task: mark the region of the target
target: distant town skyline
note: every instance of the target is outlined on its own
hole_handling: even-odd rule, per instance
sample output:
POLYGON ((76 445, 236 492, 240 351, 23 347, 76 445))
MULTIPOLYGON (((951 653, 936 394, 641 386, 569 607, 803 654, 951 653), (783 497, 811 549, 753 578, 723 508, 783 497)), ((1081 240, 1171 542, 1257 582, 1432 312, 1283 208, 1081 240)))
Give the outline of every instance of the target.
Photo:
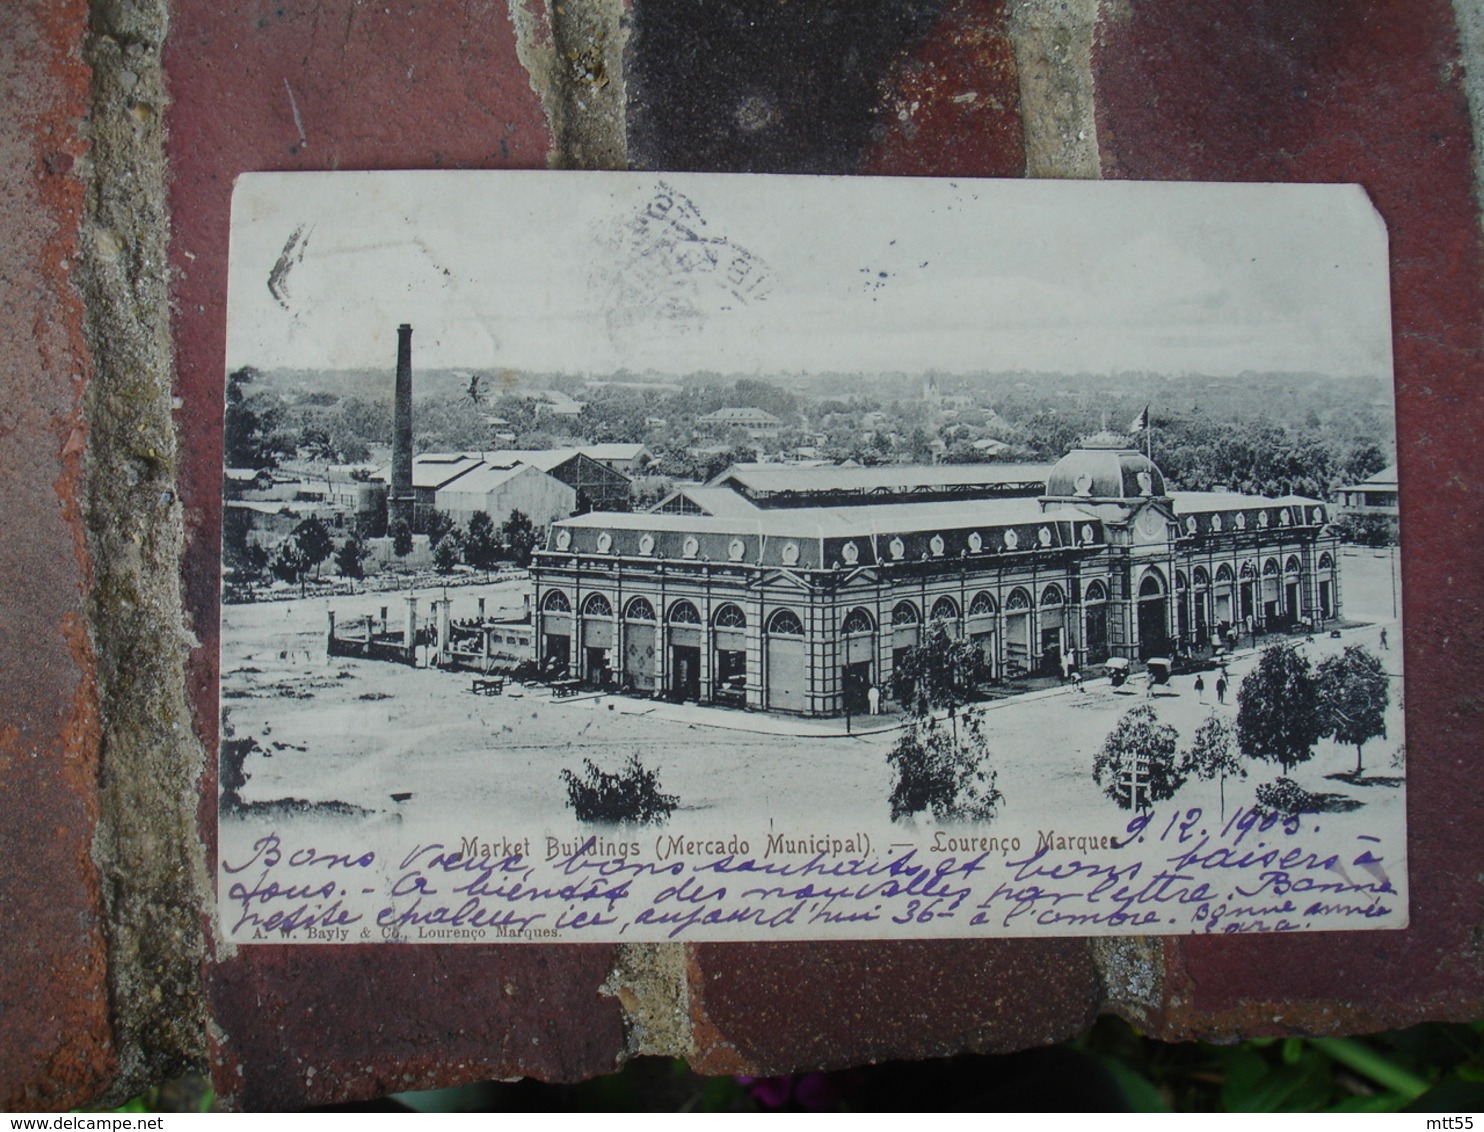
POLYGON ((1379 218, 1358 186, 996 181, 524 172, 253 174, 240 178, 234 198, 226 366, 295 369, 385 368, 394 361, 397 324, 414 324, 415 366, 425 369, 510 370, 601 377, 621 370, 671 377, 706 371, 762 377, 822 373, 974 375, 1018 370, 1116 376, 1129 373, 1225 376, 1268 371, 1390 378, 1391 358, 1386 236, 1379 218))

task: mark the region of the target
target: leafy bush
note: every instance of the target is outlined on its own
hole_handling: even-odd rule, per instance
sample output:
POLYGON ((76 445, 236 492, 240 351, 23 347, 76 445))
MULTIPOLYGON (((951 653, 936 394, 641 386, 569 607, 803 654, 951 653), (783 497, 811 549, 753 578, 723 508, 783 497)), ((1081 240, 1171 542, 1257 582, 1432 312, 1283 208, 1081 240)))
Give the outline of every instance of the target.
POLYGON ((1305 813, 1324 812, 1328 807, 1327 800, 1324 796, 1311 793, 1287 777, 1281 777, 1275 781, 1259 785, 1256 791, 1256 801, 1254 809, 1261 813, 1283 816, 1295 816, 1305 813))
POLYGON ((962 735, 950 731, 930 716, 913 719, 886 757, 897 777, 889 798, 892 820, 927 811, 940 820, 967 820, 985 822, 992 820, 1003 795, 995 788, 996 777, 980 719, 968 715, 962 722, 962 735))
POLYGON ((678 803, 678 797, 661 792, 657 772, 644 766, 638 754, 630 755, 620 773, 610 774, 585 758, 582 776, 563 768, 560 775, 566 784, 569 806, 580 821, 649 824, 660 824, 667 819, 678 803))

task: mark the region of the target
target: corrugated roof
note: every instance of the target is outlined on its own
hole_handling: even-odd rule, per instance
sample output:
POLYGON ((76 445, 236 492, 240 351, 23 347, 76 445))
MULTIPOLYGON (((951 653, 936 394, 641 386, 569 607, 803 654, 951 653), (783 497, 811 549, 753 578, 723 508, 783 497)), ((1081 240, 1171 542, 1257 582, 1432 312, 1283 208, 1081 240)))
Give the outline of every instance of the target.
POLYGON ((761 534, 799 538, 835 538, 901 534, 927 530, 980 529, 1034 523, 1072 521, 1072 515, 1044 515, 1037 499, 1001 499, 980 501, 938 501, 880 504, 835 508, 794 508, 722 515, 692 515, 596 512, 563 520, 557 525, 592 529, 670 531, 721 534, 761 534))
POLYGON ((501 485, 529 471, 541 471, 522 464, 509 467, 494 467, 486 465, 472 470, 446 486, 446 490, 463 493, 486 494, 501 485))
POLYGON ((1285 506, 1297 504, 1319 504, 1320 500, 1293 495, 1276 498, 1232 492, 1168 492, 1176 514, 1185 514, 1258 508, 1268 506, 1285 506))
POLYGON ((735 464, 714 478, 707 486, 716 486, 732 480, 748 491, 774 493, 787 491, 798 492, 908 490, 937 487, 954 488, 1027 482, 1044 483, 1051 465, 993 464, 890 465, 868 467, 847 467, 841 466, 801 468, 785 464, 735 464))

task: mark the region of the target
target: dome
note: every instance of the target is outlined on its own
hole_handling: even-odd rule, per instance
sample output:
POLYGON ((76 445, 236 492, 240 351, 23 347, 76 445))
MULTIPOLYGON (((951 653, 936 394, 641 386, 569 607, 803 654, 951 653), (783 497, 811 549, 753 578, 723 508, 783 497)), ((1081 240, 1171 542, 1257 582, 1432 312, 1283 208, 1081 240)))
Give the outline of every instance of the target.
POLYGON ((1054 465, 1047 478, 1045 498, 1076 500, 1122 500, 1165 496, 1165 482, 1162 473, 1148 457, 1130 446, 1128 438, 1108 433, 1101 433, 1081 440, 1077 446, 1054 465))

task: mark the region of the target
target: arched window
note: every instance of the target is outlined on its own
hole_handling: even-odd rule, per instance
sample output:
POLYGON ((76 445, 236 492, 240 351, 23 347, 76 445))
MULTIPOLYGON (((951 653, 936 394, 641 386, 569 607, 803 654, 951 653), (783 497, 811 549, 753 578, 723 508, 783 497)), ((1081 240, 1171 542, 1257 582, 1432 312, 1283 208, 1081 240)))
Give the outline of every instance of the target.
POLYGON ((1145 574, 1140 584, 1138 596, 1142 599, 1164 596, 1164 588, 1162 580, 1157 573, 1151 572, 1145 574))
POLYGON ((950 597, 945 595, 938 598, 934 603, 931 610, 931 619, 936 620, 942 620, 957 621, 959 614, 959 608, 956 602, 950 597))
POLYGON ((671 605, 668 620, 670 624, 701 624, 701 618, 697 609, 690 601, 680 600, 671 605))
POLYGON ((1103 602, 1107 600, 1107 590, 1103 583, 1096 579, 1088 583, 1084 593, 1084 603, 1103 602))
POLYGON ((652 621, 656 619, 654 607, 647 599, 641 596, 632 598, 625 608, 625 618, 634 621, 652 621))
POLYGON ((1301 565, 1297 556, 1290 555, 1286 561, 1284 567, 1285 574, 1297 574, 1301 572, 1301 565))
POLYGON ((1041 607, 1058 606, 1065 604, 1065 595, 1061 587, 1053 583, 1047 585, 1042 592, 1040 602, 1041 607))
POLYGON ((1328 552, 1322 553, 1318 561, 1318 567, 1321 569, 1332 569, 1334 564, 1332 558, 1328 552))
POLYGON ((1241 566, 1239 574, 1242 579, 1249 579, 1256 576, 1256 572, 1251 562, 1244 562, 1241 566))
POLYGON ((865 609, 855 608, 848 613, 842 625, 842 633, 846 635, 869 633, 874 630, 874 622, 870 614, 865 609))
POLYGON ((610 602, 603 594, 595 592, 587 597, 583 604, 582 611, 585 616, 597 616, 608 617, 612 615, 612 608, 610 602))
POLYGON ((783 635, 802 636, 804 631, 802 623, 798 615, 789 609, 779 609, 771 616, 767 624, 768 633, 772 635, 783 635))
POLYGON ((542 600, 542 606, 543 611, 563 613, 571 613, 571 608, 570 598, 561 590, 549 590, 542 600))
POLYGON ((1005 603, 1006 610, 1025 610, 1031 607, 1030 595, 1025 589, 1017 587, 1008 596, 1005 603))
POLYGON ((971 601, 969 612, 971 616, 980 616, 993 615, 996 607, 993 596, 987 592, 978 592, 971 601))
POLYGON ((895 606, 892 612, 892 624, 899 626, 919 623, 921 619, 920 615, 915 605, 908 601, 902 601, 895 606))
POLYGON ((1262 569, 1263 576, 1277 576, 1280 572, 1279 564, 1276 559, 1270 558, 1264 562, 1262 569))
POLYGON ((1177 571, 1175 583, 1177 592, 1184 592, 1189 589, 1189 583, 1186 574, 1182 571, 1177 571))
POLYGON ((719 628, 736 629, 746 628, 746 619, 743 610, 737 605, 733 603, 726 603, 717 608, 713 616, 713 625, 719 628))
POLYGON ((1194 584, 1197 589, 1208 588, 1210 583, 1210 578, 1209 573, 1204 567, 1198 566, 1193 571, 1194 584))
POLYGON ((1233 574, 1229 565, 1223 563, 1218 569, 1216 579, 1217 583, 1230 583, 1233 578, 1233 574))

